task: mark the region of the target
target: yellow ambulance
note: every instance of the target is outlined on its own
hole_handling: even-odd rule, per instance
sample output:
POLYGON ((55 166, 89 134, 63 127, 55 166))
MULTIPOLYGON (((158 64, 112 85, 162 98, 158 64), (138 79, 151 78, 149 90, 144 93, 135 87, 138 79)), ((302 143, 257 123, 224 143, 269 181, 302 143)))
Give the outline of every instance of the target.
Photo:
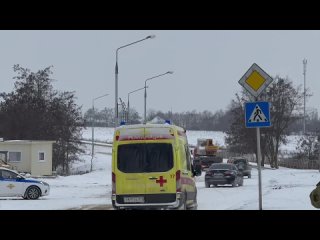
POLYGON ((202 172, 195 172, 191 164, 191 158, 187 139, 186 132, 183 128, 166 123, 164 124, 149 124, 123 125, 116 128, 114 134, 112 154, 112 204, 115 209, 137 208, 158 209, 197 209, 197 191, 194 179, 195 175, 199 176, 202 172))

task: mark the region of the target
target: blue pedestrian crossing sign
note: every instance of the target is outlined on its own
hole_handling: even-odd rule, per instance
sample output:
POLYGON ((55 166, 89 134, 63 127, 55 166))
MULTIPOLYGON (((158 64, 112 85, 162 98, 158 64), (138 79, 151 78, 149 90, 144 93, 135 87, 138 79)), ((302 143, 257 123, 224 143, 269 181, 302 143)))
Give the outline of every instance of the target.
POLYGON ((245 117, 246 127, 248 128, 269 127, 271 126, 270 117, 270 106, 269 102, 249 102, 245 103, 245 117))

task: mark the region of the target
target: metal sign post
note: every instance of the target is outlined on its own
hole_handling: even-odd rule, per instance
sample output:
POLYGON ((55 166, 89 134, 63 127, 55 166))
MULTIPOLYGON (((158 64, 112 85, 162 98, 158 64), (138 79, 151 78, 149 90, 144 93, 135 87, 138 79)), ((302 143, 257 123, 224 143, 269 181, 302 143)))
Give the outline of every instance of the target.
POLYGON ((257 165, 258 169, 259 187, 259 210, 262 210, 262 187, 261 166, 261 156, 260 135, 260 127, 267 127, 271 126, 270 117, 270 106, 268 102, 247 102, 245 105, 245 123, 247 128, 256 128, 257 142, 257 165))
POLYGON ((255 127, 257 136, 257 162, 258 172, 259 202, 259 210, 262 210, 262 187, 261 164, 261 157, 260 134, 260 127, 271 127, 270 110, 270 106, 268 102, 258 102, 258 97, 273 80, 273 79, 256 64, 254 63, 247 71, 244 75, 239 81, 239 84, 245 88, 251 95, 255 97, 256 102, 252 102, 246 103, 245 110, 245 123, 247 128, 255 127))
POLYGON ((257 148, 258 168, 258 172, 259 188, 259 210, 262 210, 262 185, 261 168, 261 154, 260 137, 260 128, 257 127, 256 129, 257 137, 257 148))

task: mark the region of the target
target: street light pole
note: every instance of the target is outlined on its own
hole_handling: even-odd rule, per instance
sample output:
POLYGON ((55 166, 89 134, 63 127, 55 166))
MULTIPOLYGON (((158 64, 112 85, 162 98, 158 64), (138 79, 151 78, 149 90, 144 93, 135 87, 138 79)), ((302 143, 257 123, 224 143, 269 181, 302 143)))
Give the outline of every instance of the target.
POLYGON ((94 127, 95 123, 94 116, 94 101, 98 99, 109 95, 110 94, 106 94, 104 95, 103 95, 99 97, 93 99, 92 102, 92 107, 93 111, 92 116, 92 151, 91 166, 90 171, 92 171, 92 162, 94 154, 94 127))
POLYGON ((124 45, 116 49, 116 57, 115 74, 115 115, 114 119, 115 123, 115 129, 118 125, 119 118, 118 115, 118 51, 121 49, 137 43, 148 39, 152 39, 155 38, 155 35, 150 35, 140 40, 124 45))
POLYGON ((130 105, 129 100, 130 94, 141 90, 145 88, 143 87, 138 89, 137 89, 128 93, 128 97, 127 112, 127 121, 129 124, 129 117, 130 111, 129 113, 130 110, 130 108, 129 105, 130 107, 129 103, 130 105))
POLYGON ((303 61, 303 67, 304 83, 304 111, 303 126, 303 135, 307 134, 306 133, 306 71, 307 61, 305 58, 303 61))
POLYGON ((168 71, 168 72, 152 77, 145 80, 145 84, 144 89, 145 89, 144 98, 144 124, 146 124, 146 105, 147 97, 147 93, 146 89, 147 87, 146 85, 147 81, 152 80, 152 79, 160 77, 167 74, 173 74, 173 71, 168 71))

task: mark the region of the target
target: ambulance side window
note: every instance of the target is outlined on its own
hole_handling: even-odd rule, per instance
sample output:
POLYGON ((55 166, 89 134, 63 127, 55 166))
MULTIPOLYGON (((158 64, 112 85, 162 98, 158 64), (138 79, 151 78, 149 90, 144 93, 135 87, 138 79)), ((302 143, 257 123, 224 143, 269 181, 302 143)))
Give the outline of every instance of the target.
POLYGON ((180 155, 182 163, 182 169, 187 169, 186 153, 183 145, 181 143, 180 148, 180 155))
POLYGON ((191 170, 191 159, 190 152, 188 146, 184 146, 186 154, 187 166, 187 168, 190 172, 191 170))

